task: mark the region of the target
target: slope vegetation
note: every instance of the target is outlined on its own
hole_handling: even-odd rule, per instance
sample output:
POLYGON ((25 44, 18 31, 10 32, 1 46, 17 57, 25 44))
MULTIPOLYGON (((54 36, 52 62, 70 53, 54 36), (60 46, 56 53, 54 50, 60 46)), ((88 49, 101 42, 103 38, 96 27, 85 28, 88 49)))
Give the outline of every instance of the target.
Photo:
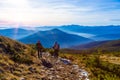
POLYGON ((42 58, 38 58, 35 50, 35 46, 33 45, 29 45, 29 46, 13 40, 2 36, 0 36, 0 69, 0 80, 65 80, 79 80, 79 79, 83 80, 88 79, 88 73, 84 69, 80 69, 78 65, 74 64, 69 60, 64 58, 58 57, 60 58, 55 58, 52 56, 51 56, 49 52, 43 52, 43 56, 42 58))

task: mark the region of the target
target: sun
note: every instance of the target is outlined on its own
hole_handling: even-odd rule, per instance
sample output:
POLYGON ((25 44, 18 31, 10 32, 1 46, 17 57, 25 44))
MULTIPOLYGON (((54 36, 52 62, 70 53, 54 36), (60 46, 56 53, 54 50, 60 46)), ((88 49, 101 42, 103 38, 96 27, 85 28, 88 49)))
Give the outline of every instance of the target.
POLYGON ((5 1, 0 1, 1 4, 2 2, 3 6, 6 6, 2 8, 2 12, 0 14, 0 19, 2 20, 18 23, 24 23, 22 24, 26 23, 31 22, 32 19, 34 15, 32 14, 30 10, 32 9, 30 8, 28 0, 3 0, 5 1))

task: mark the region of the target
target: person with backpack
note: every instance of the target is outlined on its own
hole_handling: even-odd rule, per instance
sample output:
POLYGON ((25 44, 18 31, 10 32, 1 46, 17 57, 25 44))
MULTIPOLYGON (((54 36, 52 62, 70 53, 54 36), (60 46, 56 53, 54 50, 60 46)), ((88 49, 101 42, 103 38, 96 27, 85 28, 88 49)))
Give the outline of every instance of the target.
POLYGON ((38 54, 38 58, 42 58, 42 53, 43 47, 40 42, 39 40, 36 44, 36 46, 38 54))
POLYGON ((60 46, 56 41, 53 47, 54 51, 53 56, 56 58, 58 58, 59 54, 58 54, 60 47, 60 46))

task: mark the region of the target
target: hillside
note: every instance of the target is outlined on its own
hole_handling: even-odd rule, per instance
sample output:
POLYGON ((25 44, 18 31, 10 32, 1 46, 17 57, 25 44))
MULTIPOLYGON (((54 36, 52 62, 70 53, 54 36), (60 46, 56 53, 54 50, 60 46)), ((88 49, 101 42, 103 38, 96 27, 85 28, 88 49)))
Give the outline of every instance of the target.
POLYGON ((27 45, 23 44, 11 39, 6 37, 0 36, 0 53, 13 54, 19 52, 20 53, 24 51, 25 49, 29 48, 27 45))
POLYGON ((80 45, 71 47, 73 49, 81 50, 85 50, 89 49, 94 50, 98 49, 102 50, 106 50, 111 51, 111 50, 118 51, 120 50, 120 40, 110 40, 108 41, 98 41, 92 42, 85 44, 80 45))
POLYGON ((71 34, 66 33, 58 29, 51 29, 53 30, 44 31, 40 31, 36 33, 24 38, 19 40, 20 41, 24 43, 30 44, 35 43, 38 41, 36 40, 40 40, 42 44, 46 47, 52 47, 55 41, 56 41, 60 44, 61 48, 68 48, 68 47, 80 44, 86 43, 92 41, 91 39, 86 38, 79 36, 71 34))
POLYGON ((90 73, 89 78, 90 76, 90 80, 120 80, 120 74, 119 76, 120 70, 119 71, 120 67, 120 51, 116 51, 104 52, 100 50, 99 49, 96 53, 96 51, 84 50, 85 51, 81 50, 61 50, 62 54, 60 54, 62 57, 72 60, 72 61, 80 66, 84 65, 85 66, 84 68, 90 73))
POLYGON ((65 58, 73 60, 75 62, 81 66, 82 65, 87 66, 85 67, 87 71, 89 71, 91 75, 90 74, 91 80, 120 80, 120 74, 119 76, 120 70, 119 71, 120 67, 120 40, 111 40, 111 41, 95 42, 94 42, 87 44, 79 46, 75 47, 77 48, 71 49, 62 49, 61 52, 62 53, 61 56, 65 57, 65 58), (80 50, 77 49, 79 48, 80 50))
POLYGON ((108 41, 101 43, 99 42, 95 44, 102 44, 93 48, 92 47, 92 51, 88 50, 74 50, 64 49, 66 50, 61 49, 60 53, 60 57, 57 59, 52 56, 51 57, 52 49, 46 49, 44 50, 42 59, 37 58, 37 55, 36 50, 34 45, 26 45, 24 44, 8 38, 6 37, 0 36, 0 80, 31 80, 29 79, 36 80, 41 80, 39 79, 48 80, 80 80, 89 80, 88 77, 88 75, 91 80, 98 80, 96 79, 103 80, 101 79, 112 80, 119 80, 120 78, 120 74, 119 76, 120 70, 119 72, 120 66, 120 40, 108 41), (103 50, 107 50, 107 52, 100 51, 103 49, 103 50), (97 52, 93 50, 93 49, 97 49, 97 52))
POLYGON ((92 42, 80 45, 71 47, 73 49, 84 50, 92 48, 97 47, 109 41, 95 41, 93 42, 92 42))
POLYGON ((84 80, 88 79, 88 72, 81 68, 76 64, 75 64, 71 61, 67 59, 59 57, 60 58, 55 58, 52 56, 51 56, 49 52, 43 52, 43 56, 42 59, 39 59, 35 50, 34 46, 31 46, 34 48, 32 48, 29 46, 18 42, 14 40, 10 39, 6 37, 0 36, 0 80, 65 80, 63 79, 68 80, 84 80))
POLYGON ((0 80, 7 80, 5 79, 10 80, 13 78, 17 78, 16 74, 17 75, 16 71, 17 73, 16 69, 20 69, 18 67, 18 65, 25 64, 29 64, 33 63, 32 58, 32 56, 30 56, 31 52, 31 50, 32 48, 27 45, 23 44, 19 42, 3 36, 0 36, 0 80))
POLYGON ((109 41, 95 48, 97 48, 98 49, 110 51, 120 51, 120 40, 113 40, 109 41))

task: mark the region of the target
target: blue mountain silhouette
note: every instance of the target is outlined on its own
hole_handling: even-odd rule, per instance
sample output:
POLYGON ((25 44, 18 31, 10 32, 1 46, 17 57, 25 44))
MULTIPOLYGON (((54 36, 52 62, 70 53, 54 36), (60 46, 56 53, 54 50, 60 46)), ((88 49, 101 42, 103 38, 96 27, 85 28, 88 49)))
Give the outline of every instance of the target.
POLYGON ((31 30, 27 30, 19 28, 11 28, 7 29, 0 29, 0 35, 8 37, 14 39, 18 39, 26 36, 30 34, 31 34, 31 30))
POLYGON ((94 41, 93 40, 79 36, 71 34, 69 34, 58 29, 51 29, 53 30, 41 31, 40 31, 36 33, 31 35, 19 40, 20 41, 24 43, 31 44, 36 43, 38 39, 39 40, 40 40, 42 44, 46 47, 52 47, 52 46, 56 40, 59 44, 60 44, 62 48, 65 47, 63 48, 68 48, 68 47, 80 44, 84 44, 83 43, 94 41))

